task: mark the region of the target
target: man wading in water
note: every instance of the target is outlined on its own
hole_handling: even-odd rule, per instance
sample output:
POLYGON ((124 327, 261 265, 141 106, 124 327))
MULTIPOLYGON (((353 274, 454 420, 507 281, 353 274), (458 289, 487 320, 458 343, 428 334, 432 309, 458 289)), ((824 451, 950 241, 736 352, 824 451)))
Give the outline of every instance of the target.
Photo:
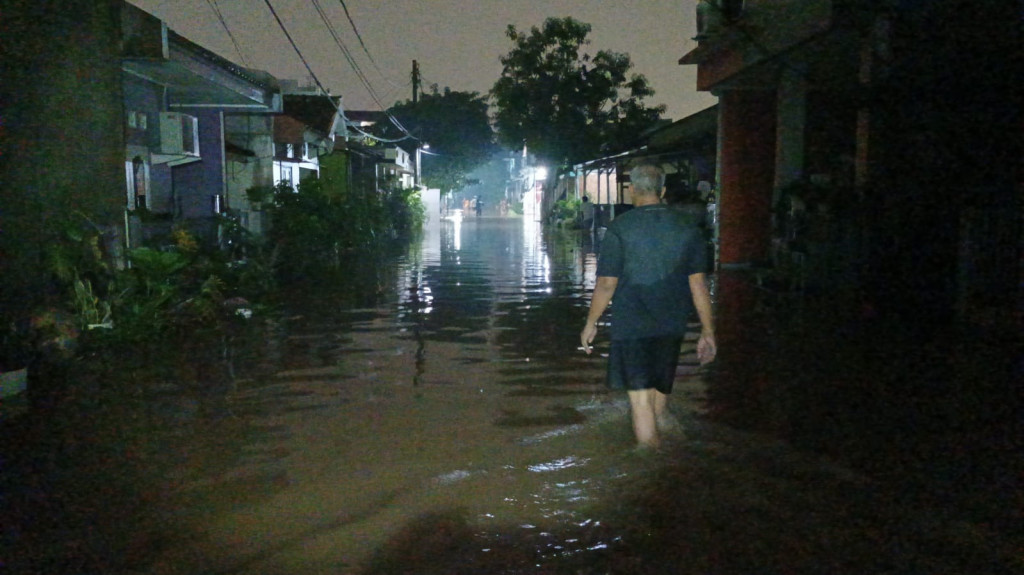
POLYGON ((702 365, 713 360, 716 352, 711 303, 705 277, 706 253, 702 232, 688 220, 685 213, 660 203, 664 189, 664 172, 656 165, 642 164, 633 168, 630 175, 634 208, 611 222, 602 241, 596 283, 586 324, 581 333, 581 342, 585 352, 590 355, 598 321, 614 297, 614 320, 611 327, 611 344, 607 375, 608 387, 628 390, 634 431, 640 447, 656 448, 659 444, 658 428, 670 425, 666 410, 667 395, 671 392, 681 345, 690 316, 695 309, 703 326, 697 345, 698 358, 702 365))

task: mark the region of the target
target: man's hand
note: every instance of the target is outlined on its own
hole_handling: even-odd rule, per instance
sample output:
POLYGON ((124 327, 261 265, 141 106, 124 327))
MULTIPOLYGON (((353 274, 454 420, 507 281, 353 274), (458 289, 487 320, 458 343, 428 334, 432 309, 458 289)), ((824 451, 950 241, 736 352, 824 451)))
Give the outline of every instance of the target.
POLYGON ((697 354, 700 364, 704 365, 714 360, 717 351, 714 328, 711 299, 704 272, 690 275, 688 279, 694 304, 702 326, 702 331, 697 343, 697 354))
POLYGON ((597 331, 596 325, 588 322, 580 333, 582 347, 584 352, 589 355, 592 351, 591 343, 596 335, 597 331))
POLYGON ((603 313, 608 306, 617 287, 618 281, 618 277, 606 276, 598 276, 594 291, 592 295, 591 304, 586 323, 584 328, 581 333, 581 342, 584 353, 591 354, 592 349, 591 345, 597 332, 597 323, 603 313))
POLYGON ((717 353, 717 349, 714 334, 702 334, 698 340, 696 349, 698 359, 701 365, 705 365, 713 361, 717 353))

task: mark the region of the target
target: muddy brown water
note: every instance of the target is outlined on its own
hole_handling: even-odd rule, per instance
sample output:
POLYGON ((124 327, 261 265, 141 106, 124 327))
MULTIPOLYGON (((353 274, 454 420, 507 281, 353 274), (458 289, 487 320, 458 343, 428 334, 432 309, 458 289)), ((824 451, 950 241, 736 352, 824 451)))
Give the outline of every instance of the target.
POLYGON ((470 218, 435 223, 404 257, 366 267, 371 273, 312 284, 291 294, 255 344, 236 350, 233 387, 197 397, 169 390, 153 407, 167 424, 158 488, 145 504, 131 573, 270 575, 424 573, 999 573, 1021 566, 1015 548, 982 523, 963 522, 938 509, 907 503, 901 495, 836 460, 799 449, 771 434, 732 427, 710 417, 708 378, 694 366, 691 341, 687 341, 670 406, 679 425, 660 454, 635 452, 625 398, 603 388, 606 339, 600 337, 593 357, 580 352, 578 338, 595 278, 594 244, 574 231, 547 230, 521 218, 470 218))
POLYGON ((585 356, 578 348, 578 333, 594 278, 595 257, 582 248, 576 233, 545 236, 539 225, 519 219, 469 219, 430 226, 421 243, 370 282, 372 306, 363 307, 347 286, 322 286, 296 296, 275 322, 274 344, 265 349, 253 376, 241 378, 228 397, 222 442, 197 433, 190 455, 176 471, 170 512, 177 527, 189 535, 159 558, 151 572, 187 572, 191 569, 230 573, 345 573, 389 562, 379 551, 406 528, 432 516, 441 528, 465 530, 482 560, 510 539, 532 540, 521 562, 598 551, 615 544, 603 535, 561 538, 556 533, 600 527, 603 519, 590 511, 605 490, 629 472, 631 441, 624 399, 604 391, 602 358, 585 356))

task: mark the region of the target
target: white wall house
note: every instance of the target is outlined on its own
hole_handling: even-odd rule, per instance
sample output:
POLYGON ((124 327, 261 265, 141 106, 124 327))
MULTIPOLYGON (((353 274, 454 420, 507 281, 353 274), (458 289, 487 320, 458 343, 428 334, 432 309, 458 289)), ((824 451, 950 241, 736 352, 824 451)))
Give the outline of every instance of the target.
POLYGON ((341 118, 341 97, 306 93, 284 94, 284 113, 275 117, 274 127, 273 178, 275 184, 285 183, 295 188, 307 177, 320 178, 320 157, 334 150, 334 137, 337 130, 344 127, 341 118))
POLYGON ((303 178, 310 177, 319 178, 320 169, 319 164, 319 154, 316 145, 308 142, 296 143, 290 143, 274 142, 273 180, 275 184, 285 183, 296 189, 303 178))

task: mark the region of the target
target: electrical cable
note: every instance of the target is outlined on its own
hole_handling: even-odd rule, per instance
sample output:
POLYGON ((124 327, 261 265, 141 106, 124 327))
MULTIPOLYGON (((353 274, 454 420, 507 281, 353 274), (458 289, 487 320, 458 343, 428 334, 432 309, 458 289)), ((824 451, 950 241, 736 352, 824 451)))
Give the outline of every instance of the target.
MULTIPOLYGON (((300 59, 313 80, 319 89, 325 94, 330 94, 315 73, 297 45, 269 0, 264 0, 279 26, 300 59)), ((329 98, 329 100, 344 120, 346 124, 346 128, 351 128, 365 137, 384 143, 393 143, 414 137, 410 134, 400 139, 389 140, 380 138, 367 133, 352 126, 350 121, 345 116, 343 111, 334 100, 329 98)))
POLYGON ((242 61, 242 64, 248 67, 250 66, 237 40, 229 28, 224 17, 217 4, 217 0, 207 0, 208 4, 215 14, 234 46, 238 55, 242 61))
POLYGON ((375 103, 382 108, 385 108, 375 90, 372 86, 347 47, 341 39, 319 1, 320 0, 313 0, 312 3, 317 11, 319 16, 351 67, 352 67, 360 81, 364 86, 375 103))
POLYGON ((384 80, 396 88, 402 88, 405 86, 400 86, 391 81, 384 73, 377 64, 375 60, 370 53, 360 34, 344 0, 339 0, 339 1, 350 24, 361 46, 369 59, 371 63, 384 80))
POLYGON ((372 98, 377 104, 391 123, 409 138, 418 139, 409 132, 387 109, 363 72, 331 23, 329 18, 318 0, 313 0, 313 4, 322 20, 333 38, 347 60, 372 98))
POLYGON ((264 0, 268 8, 271 12, 289 42, 299 57, 304 66, 319 89, 326 94, 330 93, 324 86, 314 72, 306 59, 297 45, 269 0, 264 0))
MULTIPOLYGON (((365 75, 356 63, 354 58, 341 40, 318 0, 313 0, 313 4, 347 59, 374 100, 384 113, 391 123, 403 133, 412 138, 419 140, 392 114, 388 112, 388 108, 381 100, 365 75)), ((349 22, 369 60, 383 77, 383 73, 377 65, 367 48, 343 0, 339 0, 349 22)), ((386 81, 397 88, 402 88, 384 77, 386 81)))

